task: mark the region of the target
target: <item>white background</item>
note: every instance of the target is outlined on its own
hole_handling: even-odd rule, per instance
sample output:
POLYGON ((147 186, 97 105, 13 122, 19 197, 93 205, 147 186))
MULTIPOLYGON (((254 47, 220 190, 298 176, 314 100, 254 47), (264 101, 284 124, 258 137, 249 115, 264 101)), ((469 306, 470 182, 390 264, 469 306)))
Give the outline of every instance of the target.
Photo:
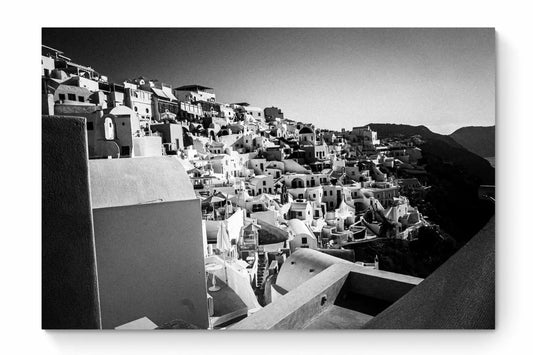
POLYGON ((21 1, 3 2, 1 40, 1 140, 1 257, 0 350, 4 353, 70 354, 213 353, 238 353, 335 354, 341 351, 365 354, 418 353, 454 354, 458 353, 481 354, 524 353, 531 349, 532 289, 531 261, 528 257, 533 253, 530 210, 531 206, 531 115, 530 111, 533 56, 531 23, 533 14, 526 1, 319 1, 225 1, 134 1, 115 2, 107 1, 26 3, 21 1), (139 26, 176 27, 199 26, 402 27, 495 27, 497 31, 498 72, 497 83, 497 301, 497 331, 417 331, 253 332, 236 333, 226 332, 53 332, 40 330, 41 185, 40 140, 40 59, 41 27, 68 27, 139 26))

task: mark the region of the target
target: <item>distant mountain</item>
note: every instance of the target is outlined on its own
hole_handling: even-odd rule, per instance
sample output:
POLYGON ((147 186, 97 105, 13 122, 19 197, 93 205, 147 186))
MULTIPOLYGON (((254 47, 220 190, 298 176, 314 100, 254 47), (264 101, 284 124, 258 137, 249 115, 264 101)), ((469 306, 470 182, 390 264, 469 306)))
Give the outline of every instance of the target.
POLYGON ((449 136, 435 133, 424 126, 415 126, 392 124, 370 124, 371 129, 378 132, 378 138, 409 137, 417 135, 425 142, 420 145, 422 152, 422 158, 419 164, 425 167, 427 174, 418 178, 431 187, 424 201, 422 201, 421 211, 435 223, 439 224, 443 230, 454 238, 461 245, 466 242, 480 230, 494 214, 494 203, 478 199, 478 189, 480 184, 492 185, 495 181, 495 171, 489 162, 478 155, 468 150, 449 136))
POLYGON ((450 135, 454 140, 470 151, 482 157, 495 157, 495 126, 479 127, 470 126, 468 127, 464 127, 457 130, 450 135))

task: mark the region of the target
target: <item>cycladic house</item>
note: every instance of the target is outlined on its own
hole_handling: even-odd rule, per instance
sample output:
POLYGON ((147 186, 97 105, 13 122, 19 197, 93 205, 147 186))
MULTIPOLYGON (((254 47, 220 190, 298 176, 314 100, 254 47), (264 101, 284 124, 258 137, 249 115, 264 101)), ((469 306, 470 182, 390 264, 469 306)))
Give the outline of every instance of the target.
POLYGON ((125 324, 147 323, 163 326, 169 323, 205 329, 209 326, 202 239, 200 202, 196 197, 188 177, 177 157, 151 157, 116 159, 88 160, 87 120, 81 117, 43 116, 42 123, 42 323, 43 329, 113 329, 125 324))
POLYGON ((146 316, 157 325, 179 319, 201 328, 207 328, 208 324, 206 288, 204 269, 200 202, 195 195, 188 176, 177 158, 170 157, 145 157, 132 159, 106 159, 89 161, 96 255, 102 324, 103 329, 113 328, 146 316))

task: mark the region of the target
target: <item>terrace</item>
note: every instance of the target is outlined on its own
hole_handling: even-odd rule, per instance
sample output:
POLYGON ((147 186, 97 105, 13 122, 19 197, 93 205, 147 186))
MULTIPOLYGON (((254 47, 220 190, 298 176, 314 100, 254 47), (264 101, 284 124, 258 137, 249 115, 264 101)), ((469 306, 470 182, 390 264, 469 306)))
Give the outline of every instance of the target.
MULTIPOLYGON (((341 262, 330 266, 288 292, 249 317, 233 325, 230 329, 354 329, 360 328, 387 308, 421 282, 422 279, 404 275, 366 268, 352 263, 341 262)), ((303 271, 294 269, 294 277, 299 279, 298 273, 303 271)), ((307 254, 315 251, 305 250, 307 254)), ((312 273, 316 270, 310 269, 308 273, 312 273)))

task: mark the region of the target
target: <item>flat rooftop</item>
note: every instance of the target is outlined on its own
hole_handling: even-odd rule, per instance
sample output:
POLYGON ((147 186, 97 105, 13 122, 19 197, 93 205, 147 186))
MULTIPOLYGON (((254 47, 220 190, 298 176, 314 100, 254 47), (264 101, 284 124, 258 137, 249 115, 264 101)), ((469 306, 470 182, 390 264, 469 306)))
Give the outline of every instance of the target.
POLYGON ((351 263, 342 262, 331 266, 301 284, 254 314, 231 326, 231 330, 261 329, 265 330, 272 329, 359 329, 388 308, 396 301, 421 282, 419 278, 378 270, 370 269, 351 263))
POLYGON ((365 324, 373 318, 373 317, 363 313, 351 310, 336 305, 332 305, 320 313, 302 328, 305 329, 316 329, 320 330, 325 329, 360 329, 365 324))

